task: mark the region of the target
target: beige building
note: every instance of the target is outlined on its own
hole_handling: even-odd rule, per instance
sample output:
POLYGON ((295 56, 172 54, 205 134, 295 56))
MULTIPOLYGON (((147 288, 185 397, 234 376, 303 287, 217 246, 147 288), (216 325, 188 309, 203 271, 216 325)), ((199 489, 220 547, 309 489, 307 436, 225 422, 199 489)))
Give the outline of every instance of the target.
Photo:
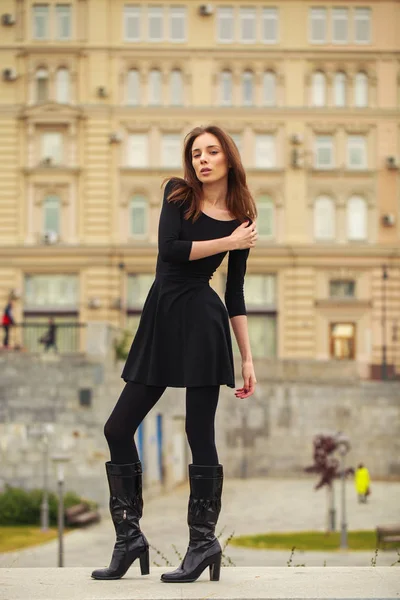
MULTIPOLYGON (((182 140, 191 127, 212 122, 228 129, 238 146, 258 205, 260 241, 249 259, 246 293, 254 355, 304 359, 355 359, 363 373, 382 361, 382 345, 387 347, 387 363, 400 365, 400 4, 399 0, 342 1, 265 0, 171 1, 76 0, 64 1, 1 0, 0 33, 0 173, 0 299, 4 306, 12 289, 18 297, 14 310, 17 322, 26 324, 12 332, 12 341, 34 350, 44 326, 34 327, 52 315, 57 322, 107 322, 133 331, 154 273, 162 179, 180 172, 182 140)), ((85 349, 85 327, 72 331, 67 327, 59 337, 60 350, 85 349)), ((223 295, 224 269, 214 277, 212 285, 223 295)))

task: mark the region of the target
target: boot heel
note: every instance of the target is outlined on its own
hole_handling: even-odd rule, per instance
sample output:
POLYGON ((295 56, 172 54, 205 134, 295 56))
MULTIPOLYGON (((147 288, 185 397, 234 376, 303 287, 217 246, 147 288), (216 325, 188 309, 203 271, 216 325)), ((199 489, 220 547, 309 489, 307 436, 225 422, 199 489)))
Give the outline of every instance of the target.
POLYGON ((220 554, 215 560, 215 562, 210 565, 209 564, 210 577, 210 581, 219 581, 220 577, 221 558, 220 554))
POLYGON ((150 572, 149 550, 149 548, 148 547, 139 557, 140 563, 141 575, 148 575, 150 572))

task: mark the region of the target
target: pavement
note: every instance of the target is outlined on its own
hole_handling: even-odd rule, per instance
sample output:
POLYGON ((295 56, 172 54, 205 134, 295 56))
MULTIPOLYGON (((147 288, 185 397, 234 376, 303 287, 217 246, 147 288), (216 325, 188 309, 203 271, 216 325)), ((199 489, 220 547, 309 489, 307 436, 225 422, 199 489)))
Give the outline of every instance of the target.
MULTIPOLYGON (((314 491, 315 478, 290 479, 265 478, 260 479, 228 479, 224 481, 222 509, 217 531, 223 541, 233 533, 237 535, 278 531, 326 530, 327 494, 325 489, 314 491)), ((151 561, 154 566, 164 567, 178 564, 187 547, 186 515, 188 496, 188 486, 184 485, 168 494, 161 494, 148 500, 144 494, 145 507, 141 526, 151 546, 151 561)), ((302 552, 278 551, 248 549, 228 545, 225 551, 225 565, 232 564, 238 567, 279 567, 296 566, 319 567, 369 567, 375 562, 376 567, 388 567, 396 563, 400 568, 400 555, 395 551, 380 550, 375 558, 374 551, 360 552, 344 550, 317 552, 302 552)), ((358 504, 352 481, 347 481, 346 486, 346 519, 348 529, 375 529, 377 525, 400 524, 400 482, 375 481, 371 484, 372 493, 367 504, 358 504)), ((64 537, 64 567, 86 567, 88 573, 92 568, 105 566, 109 564, 114 542, 114 531, 109 515, 105 513, 99 524, 69 533, 64 537)), ((55 540, 46 544, 16 552, 0 554, 0 567, 10 568, 33 567, 56 567, 58 542, 55 540)), ((337 529, 340 529, 341 518, 340 501, 340 481, 335 488, 337 515, 337 529)))

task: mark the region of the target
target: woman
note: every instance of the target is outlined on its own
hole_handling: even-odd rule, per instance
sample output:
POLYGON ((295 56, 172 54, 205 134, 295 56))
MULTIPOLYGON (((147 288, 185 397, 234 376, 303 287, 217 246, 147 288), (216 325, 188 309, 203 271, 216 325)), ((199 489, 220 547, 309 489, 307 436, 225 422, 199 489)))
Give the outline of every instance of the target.
POLYGON ((190 539, 188 550, 180 567, 173 572, 162 575, 163 582, 194 582, 208 565, 212 580, 219 580, 221 548, 215 536, 215 529, 221 506, 223 470, 219 462, 215 445, 214 424, 220 385, 235 386, 232 350, 228 315, 237 340, 242 359, 243 386, 235 391, 236 398, 247 398, 253 394, 256 382, 249 341, 243 286, 249 249, 255 245, 257 234, 255 223, 256 207, 246 184, 246 177, 237 148, 230 137, 217 126, 197 127, 186 136, 184 150, 184 179, 172 178, 166 186, 160 218, 158 243, 159 249, 155 278, 143 308, 141 320, 122 374, 126 385, 105 427, 105 435, 110 448, 111 460, 106 465, 111 497, 110 508, 117 535, 117 539, 110 567, 92 572, 95 579, 116 579, 122 577, 135 559, 139 558, 142 575, 149 572, 148 543, 139 526, 143 505, 142 494, 141 465, 133 438, 136 429, 168 386, 186 388, 186 431, 194 462, 189 466, 190 492, 188 512, 190 539), (229 259, 225 298, 226 308, 209 285, 209 280, 228 251, 229 259))

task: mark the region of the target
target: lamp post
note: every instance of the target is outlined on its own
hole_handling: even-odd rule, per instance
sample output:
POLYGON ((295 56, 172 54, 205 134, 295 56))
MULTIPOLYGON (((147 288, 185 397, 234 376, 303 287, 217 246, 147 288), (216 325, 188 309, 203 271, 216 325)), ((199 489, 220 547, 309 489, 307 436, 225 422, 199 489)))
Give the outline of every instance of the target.
POLYGON ((387 268, 386 265, 382 265, 382 317, 381 321, 382 327, 382 353, 381 376, 382 381, 387 379, 387 358, 386 335, 386 281, 388 278, 387 268))
POLYGON ((48 484, 49 480, 48 476, 49 456, 49 436, 53 431, 53 425, 48 423, 43 425, 42 433, 43 455, 43 491, 41 507, 41 531, 47 531, 49 527, 49 505, 48 501, 49 491, 49 486, 48 484))
POLYGON ((64 530, 64 506, 63 497, 64 475, 64 466, 70 459, 70 457, 64 454, 52 455, 52 461, 56 464, 57 469, 58 497, 59 495, 58 507, 58 567, 64 567, 64 558, 63 538, 64 530))
POLYGON ((346 495, 345 486, 346 480, 345 461, 345 457, 350 448, 350 444, 348 438, 342 434, 339 434, 337 438, 337 449, 339 454, 341 458, 341 469, 340 473, 341 483, 341 524, 340 549, 348 549, 347 528, 346 501, 346 495))

